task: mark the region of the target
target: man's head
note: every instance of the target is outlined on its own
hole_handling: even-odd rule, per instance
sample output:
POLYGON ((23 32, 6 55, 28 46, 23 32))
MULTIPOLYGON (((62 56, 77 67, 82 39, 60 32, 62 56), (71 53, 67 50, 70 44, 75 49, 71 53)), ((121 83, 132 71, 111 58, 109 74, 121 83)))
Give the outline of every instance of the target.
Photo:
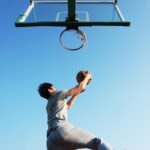
POLYGON ((41 84, 40 84, 38 88, 38 93, 39 91, 40 96, 46 99, 48 99, 52 96, 51 95, 57 92, 56 88, 52 85, 54 84, 48 83, 43 83, 41 84))

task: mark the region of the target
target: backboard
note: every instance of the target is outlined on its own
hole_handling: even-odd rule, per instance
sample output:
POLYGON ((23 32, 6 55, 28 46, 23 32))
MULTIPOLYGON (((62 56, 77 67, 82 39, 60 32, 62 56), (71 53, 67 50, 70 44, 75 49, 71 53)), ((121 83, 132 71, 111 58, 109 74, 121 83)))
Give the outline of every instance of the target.
POLYGON ((27 9, 24 14, 20 15, 15 23, 16 28, 17 27, 25 27, 46 26, 57 26, 55 27, 64 26, 68 27, 91 26, 130 26, 130 22, 125 20, 122 13, 121 12, 118 5, 117 0, 107 1, 109 0, 101 0, 103 1, 97 0, 87 0, 77 0, 79 1, 73 0, 45 0, 30 0, 30 3, 27 9))

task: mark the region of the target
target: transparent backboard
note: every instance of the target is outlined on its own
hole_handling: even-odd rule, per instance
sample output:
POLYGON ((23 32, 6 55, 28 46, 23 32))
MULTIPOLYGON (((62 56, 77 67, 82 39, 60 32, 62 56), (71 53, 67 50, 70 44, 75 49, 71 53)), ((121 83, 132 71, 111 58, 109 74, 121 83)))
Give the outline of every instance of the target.
POLYGON ((23 15, 20 15, 15 24, 17 27, 38 26, 103 26, 129 26, 131 22, 125 21, 125 20, 121 12, 117 3, 117 1, 110 1, 106 0, 100 1, 99 0, 95 1, 91 0, 92 1, 81 0, 83 1, 75 1, 75 15, 76 21, 66 21, 66 20, 68 16, 68 7, 71 7, 68 5, 68 1, 60 0, 54 0, 56 1, 48 0, 49 1, 40 0, 34 1, 30 0, 31 3, 23 15))

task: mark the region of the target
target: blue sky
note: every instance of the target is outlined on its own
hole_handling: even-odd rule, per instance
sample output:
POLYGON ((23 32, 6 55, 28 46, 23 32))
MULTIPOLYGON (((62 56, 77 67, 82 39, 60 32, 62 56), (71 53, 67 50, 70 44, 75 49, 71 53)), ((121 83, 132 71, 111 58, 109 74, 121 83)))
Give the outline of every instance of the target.
POLYGON ((45 109, 46 101, 40 98, 37 92, 37 88, 40 83, 46 81, 52 82, 58 89, 69 89, 76 85, 75 74, 82 69, 88 69, 93 75, 93 82, 87 87, 86 92, 80 95, 72 108, 69 112, 69 121, 78 126, 94 133, 98 136, 107 140, 118 150, 150 150, 150 145, 149 141, 150 137, 150 72, 150 27, 150 1, 146 0, 142 2, 134 0, 128 1, 119 0, 119 4, 126 19, 131 21, 131 27, 102 27, 82 28, 87 37, 87 43, 85 47, 79 51, 71 52, 62 49, 59 43, 59 35, 63 28, 49 27, 25 28, 15 28, 14 23, 19 14, 23 12, 28 5, 28 0, 19 1, 15 0, 13 1, 5 1, 1 2, 0 17, 1 19, 0 26, 0 115, 1 119, 0 124, 0 150, 34 150, 46 150, 46 142, 47 118, 45 109))

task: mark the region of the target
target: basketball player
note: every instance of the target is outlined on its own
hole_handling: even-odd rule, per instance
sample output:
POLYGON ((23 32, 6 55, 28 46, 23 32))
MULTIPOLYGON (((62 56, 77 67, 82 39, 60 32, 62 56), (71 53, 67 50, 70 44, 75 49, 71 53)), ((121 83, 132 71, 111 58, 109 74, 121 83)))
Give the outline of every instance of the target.
POLYGON ((75 150, 81 148, 86 148, 94 150, 113 150, 112 146, 102 139, 97 137, 93 134, 85 130, 79 128, 69 123, 67 119, 68 110, 70 109, 77 96, 83 91, 85 90, 86 86, 91 79, 92 78, 91 74, 87 71, 83 71, 84 75, 84 79, 80 82, 79 82, 77 86, 69 90, 65 90, 59 91, 50 83, 43 83, 39 85, 38 91, 41 97, 45 98, 47 101, 47 107, 46 107, 48 118, 47 142, 47 150, 75 150), (69 97, 72 97, 67 101, 66 99, 69 97))

